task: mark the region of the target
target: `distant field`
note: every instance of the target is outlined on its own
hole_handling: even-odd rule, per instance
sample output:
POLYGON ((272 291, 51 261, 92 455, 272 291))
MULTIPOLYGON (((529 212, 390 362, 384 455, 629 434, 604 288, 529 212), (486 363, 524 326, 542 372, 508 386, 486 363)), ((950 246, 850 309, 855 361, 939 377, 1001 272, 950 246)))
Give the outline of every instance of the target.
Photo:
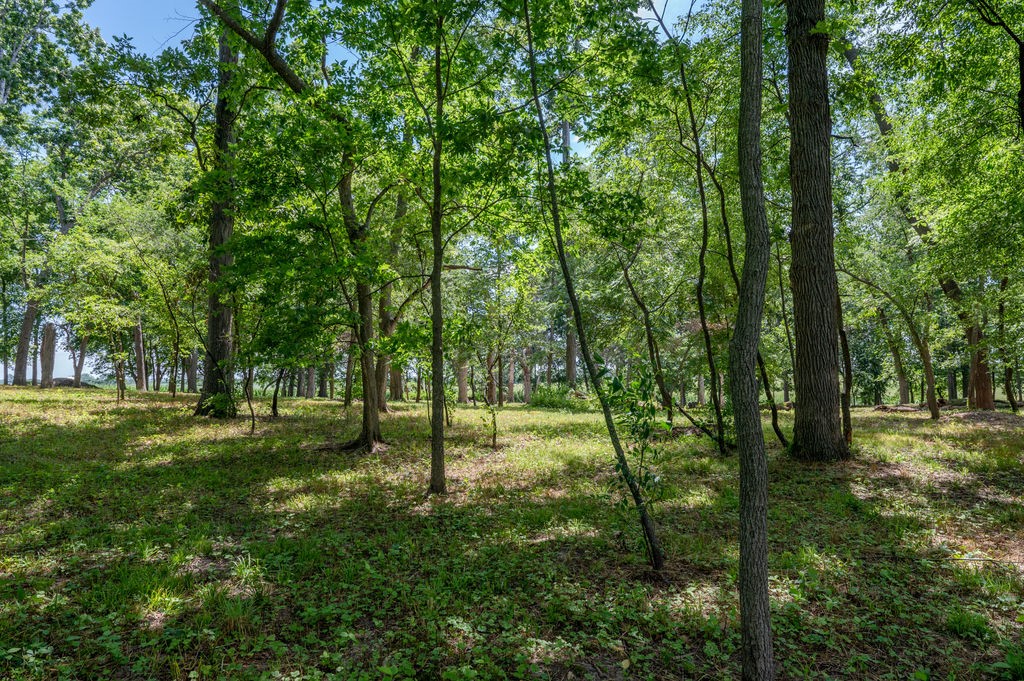
MULTIPOLYGON (((484 409, 456 408, 449 436, 449 496, 427 499, 429 432, 423 405, 401 405, 383 420, 388 451, 365 458, 336 450, 357 431, 357 412, 323 400, 285 400, 279 420, 258 420, 254 437, 246 420, 219 422, 192 418, 190 400, 148 394, 118 406, 110 392, 0 388, 0 679, 738 679, 737 544, 737 459, 719 459, 705 441, 689 436, 661 443, 665 496, 654 508, 669 558, 666 574, 652 578, 641 553, 633 517, 614 503, 620 495, 599 415, 507 408, 498 415, 498 450, 493 451, 484 409)), ((784 679, 1024 679, 1024 419, 1008 414, 948 414, 936 425, 922 413, 883 413, 865 409, 854 411, 856 460, 845 465, 809 466, 791 462, 775 447, 771 453, 771 562, 776 650, 784 679)))

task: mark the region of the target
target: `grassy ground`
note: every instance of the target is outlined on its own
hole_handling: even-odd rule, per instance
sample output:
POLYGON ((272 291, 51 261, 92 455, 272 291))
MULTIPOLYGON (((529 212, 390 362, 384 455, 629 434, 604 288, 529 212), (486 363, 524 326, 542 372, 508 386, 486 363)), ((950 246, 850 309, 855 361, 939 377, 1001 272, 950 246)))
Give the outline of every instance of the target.
MULTIPOLYGON (((259 422, 253 438, 245 421, 218 423, 190 417, 190 402, 153 394, 116 406, 110 393, 0 388, 0 679, 533 679, 737 679, 736 459, 721 460, 700 440, 686 436, 665 444, 661 470, 669 485, 656 513, 670 561, 665 576, 652 579, 639 552, 634 519, 613 503, 618 493, 599 416, 510 408, 499 414, 499 449, 492 452, 483 410, 457 409, 449 441, 450 495, 427 499, 428 430, 423 409, 407 406, 384 420, 390 449, 372 458, 340 453, 332 447, 355 434, 357 413, 324 401, 286 401, 282 419, 259 422)), ((844 465, 805 466, 772 451, 771 556, 774 624, 781 679, 1024 679, 1024 537, 1024 418, 950 415, 933 425, 923 414, 856 411, 857 459, 844 465)))

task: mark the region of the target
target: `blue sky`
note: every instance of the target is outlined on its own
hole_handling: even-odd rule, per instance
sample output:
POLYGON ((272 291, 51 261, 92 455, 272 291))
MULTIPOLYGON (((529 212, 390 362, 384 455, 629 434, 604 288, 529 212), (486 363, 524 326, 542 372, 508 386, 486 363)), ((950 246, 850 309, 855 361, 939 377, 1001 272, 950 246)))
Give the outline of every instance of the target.
POLYGON ((100 29, 102 36, 109 42, 114 36, 127 35, 131 37, 136 48, 148 54, 154 54, 190 35, 192 23, 199 15, 195 0, 94 0, 93 5, 85 11, 86 22, 100 29))

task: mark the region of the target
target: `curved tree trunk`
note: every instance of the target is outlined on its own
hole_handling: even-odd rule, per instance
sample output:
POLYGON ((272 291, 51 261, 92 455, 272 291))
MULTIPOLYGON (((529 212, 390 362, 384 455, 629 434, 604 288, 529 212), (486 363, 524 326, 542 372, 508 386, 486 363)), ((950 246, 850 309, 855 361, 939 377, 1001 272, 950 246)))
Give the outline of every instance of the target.
POLYGON ((768 467, 760 413, 756 375, 757 367, 766 375, 758 350, 768 272, 770 267, 770 235, 765 211, 761 166, 762 56, 762 0, 743 0, 741 16, 741 95, 738 143, 741 201, 746 239, 743 272, 739 290, 739 304, 729 358, 729 373, 740 469, 740 554, 739 579, 742 680, 747 681, 772 681, 775 675, 771 624, 768 561, 768 467))

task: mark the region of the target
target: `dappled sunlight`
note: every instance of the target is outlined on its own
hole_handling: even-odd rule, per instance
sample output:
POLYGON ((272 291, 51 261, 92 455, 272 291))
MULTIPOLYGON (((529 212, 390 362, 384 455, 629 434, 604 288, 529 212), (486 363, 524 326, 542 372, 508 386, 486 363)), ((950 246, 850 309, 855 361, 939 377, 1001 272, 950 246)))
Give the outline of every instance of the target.
MULTIPOLYGON (((402 405, 382 420, 389 449, 371 457, 334 448, 357 424, 329 401, 284 401, 282 419, 262 419, 253 438, 246 422, 194 419, 169 401, 140 399, 130 418, 66 415, 92 403, 77 394, 48 402, 37 394, 9 409, 8 428, 45 437, 32 446, 44 457, 16 456, 0 478, 10 500, 0 510, 0 634, 22 650, 4 663, 24 668, 29 654, 41 670, 87 653, 99 670, 135 663, 157 677, 174 664, 184 671, 201 663, 309 669, 301 659, 324 659, 332 670, 400 666, 413 659, 442 659, 446 668, 473 668, 483 650, 493 670, 522 668, 526 676, 568 675, 622 678, 686 669, 715 678, 733 677, 739 648, 736 593, 738 500, 735 459, 719 459, 700 438, 664 440, 658 470, 667 482, 653 508, 669 558, 663 575, 651 576, 632 510, 616 506, 623 493, 595 416, 508 409, 499 414, 499 451, 493 451, 478 409, 455 408, 448 463, 450 494, 427 497, 429 428, 422 407, 402 405), (35 646, 36 623, 46 623, 52 633, 35 646), (74 440, 82 445, 73 451, 58 444, 74 440)), ((777 452, 771 459, 771 594, 786 678, 828 674, 857 679, 868 658, 890 670, 953 669, 998 659, 1000 642, 1020 635, 1024 582, 1018 565, 999 561, 1021 561, 1021 473, 997 473, 979 464, 988 451, 965 444, 977 435, 969 422, 927 424, 914 417, 857 413, 862 458, 836 467, 796 465, 777 452), (913 631, 914 648, 879 654, 880 640, 901 641, 913 631), (901 429, 937 428, 927 446, 901 429), (920 652, 938 646, 949 652, 942 664, 920 652), (869 453, 896 445, 891 461, 869 453)))

